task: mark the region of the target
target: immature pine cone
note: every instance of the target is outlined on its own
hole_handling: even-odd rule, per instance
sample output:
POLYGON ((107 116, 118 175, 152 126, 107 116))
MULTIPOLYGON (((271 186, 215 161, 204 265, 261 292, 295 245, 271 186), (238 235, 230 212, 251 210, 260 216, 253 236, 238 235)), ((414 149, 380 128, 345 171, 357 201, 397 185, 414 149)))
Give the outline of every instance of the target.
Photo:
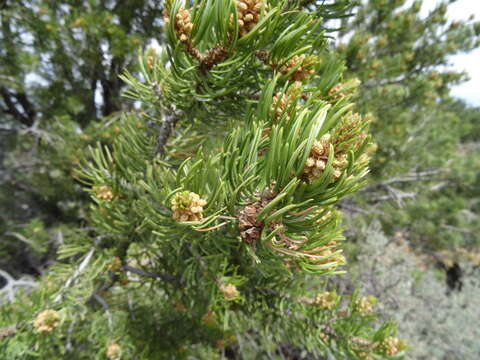
POLYGON ((262 5, 262 0, 242 0, 236 2, 238 22, 239 32, 240 36, 243 36, 253 29, 258 22, 260 17, 260 13, 262 5))
POLYGON ((210 69, 215 65, 220 62, 228 56, 228 52, 226 47, 220 44, 218 44, 213 48, 209 50, 206 54, 197 58, 201 63, 202 68, 206 70, 210 69))
POLYGON ((263 222, 257 220, 257 215, 276 195, 269 187, 262 192, 256 193, 260 197, 259 201, 252 202, 247 205, 240 210, 238 215, 240 234, 242 239, 252 244, 254 241, 259 239, 264 226, 263 222))
POLYGON ((35 328, 40 332, 49 332, 53 330, 58 326, 60 318, 60 316, 58 312, 54 310, 48 309, 49 310, 45 310, 38 314, 37 318, 35 319, 34 324, 35 328))
POLYGON ((239 229, 241 230, 240 234, 243 240, 249 243, 253 243, 254 241, 259 239, 263 228, 264 223, 257 220, 257 216, 263 207, 260 202, 254 202, 247 205, 240 210, 238 218, 239 218, 239 229))
POLYGON ((203 217, 203 206, 205 206, 207 202, 203 199, 200 198, 198 194, 192 192, 186 191, 176 193, 174 197, 171 201, 172 208, 173 212, 173 218, 178 221, 200 221, 203 217))

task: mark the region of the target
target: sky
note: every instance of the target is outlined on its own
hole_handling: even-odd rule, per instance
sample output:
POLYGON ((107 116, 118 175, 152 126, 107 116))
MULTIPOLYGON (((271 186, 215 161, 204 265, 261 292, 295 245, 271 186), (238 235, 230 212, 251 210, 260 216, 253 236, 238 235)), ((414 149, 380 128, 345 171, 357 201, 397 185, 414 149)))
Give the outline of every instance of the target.
MULTIPOLYGON (((469 75, 470 79, 469 81, 457 86, 452 89, 452 95, 461 98, 471 105, 480 106, 480 48, 467 54, 463 53, 458 54, 451 57, 450 60, 452 67, 456 70, 466 71, 469 75)), ((458 0, 458 1, 450 5, 447 15, 451 20, 467 20, 471 15, 475 15, 475 20, 480 20, 480 0, 458 0)), ((424 0, 422 12, 428 12, 428 10, 433 8, 441 1, 435 0, 424 0)))

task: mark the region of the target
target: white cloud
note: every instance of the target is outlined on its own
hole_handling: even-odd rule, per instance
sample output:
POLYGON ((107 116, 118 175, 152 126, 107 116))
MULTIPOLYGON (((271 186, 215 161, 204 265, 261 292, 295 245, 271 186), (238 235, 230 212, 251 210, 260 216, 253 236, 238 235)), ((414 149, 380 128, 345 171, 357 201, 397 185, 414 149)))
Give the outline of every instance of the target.
POLYGON ((462 70, 467 72, 470 80, 453 88, 451 93, 455 96, 461 98, 472 105, 480 106, 480 49, 478 49, 468 54, 462 54, 456 55, 451 58, 454 70, 462 70))
MULTIPOLYGON (((455 87, 451 90, 453 95, 462 99, 472 105, 480 106, 480 48, 467 54, 464 53, 452 56, 449 59, 454 70, 467 72, 470 80, 455 87)), ((467 20, 472 14, 476 20, 480 19, 480 0, 459 0, 449 6, 447 16, 453 20, 467 20)), ((426 13, 442 1, 436 0, 424 0, 422 12, 426 13)))

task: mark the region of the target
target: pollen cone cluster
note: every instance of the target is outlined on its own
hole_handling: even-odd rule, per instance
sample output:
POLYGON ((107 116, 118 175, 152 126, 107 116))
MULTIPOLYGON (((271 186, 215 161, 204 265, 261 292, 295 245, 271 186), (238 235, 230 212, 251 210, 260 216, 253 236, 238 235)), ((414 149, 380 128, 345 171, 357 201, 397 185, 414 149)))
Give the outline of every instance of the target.
POLYGON ((359 79, 355 78, 353 78, 344 83, 338 83, 331 88, 328 93, 328 96, 332 98, 335 101, 345 97, 347 95, 349 95, 355 92, 358 87, 361 83, 359 79))
POLYGON ((326 292, 317 295, 314 301, 314 304, 326 310, 331 310, 337 302, 338 296, 335 292, 326 292))
POLYGON ((367 315, 372 313, 374 305, 378 302, 376 298, 372 296, 367 296, 369 297, 363 297, 355 303, 355 309, 361 313, 363 315, 367 315))
MULTIPOLYGON (((177 35, 182 43, 188 43, 190 40, 191 32, 193 27, 193 23, 191 21, 191 16, 189 11, 182 6, 178 11, 175 17, 175 21, 174 28, 177 35)), ((164 13, 165 19, 165 23, 169 23, 169 15, 167 11, 164 13)))
MULTIPOLYGON (((149 48, 147 51, 146 56, 148 69, 151 70, 154 68, 157 56, 154 48, 149 48)), ((118 130, 120 130, 119 127, 118 130)))
POLYGON ((344 97, 345 95, 342 91, 341 93, 343 83, 339 83, 335 85, 329 90, 328 95, 334 100, 338 100, 344 97))
MULTIPOLYGON (((312 182, 321 177, 326 167, 330 150, 330 146, 332 142, 330 134, 326 134, 321 137, 321 139, 313 144, 310 154, 305 164, 304 173, 309 182, 312 182)), ((342 175, 342 171, 348 166, 348 162, 347 155, 342 153, 335 153, 332 165, 333 166, 332 181, 337 180, 342 175)))
POLYGON ((245 35, 252 30, 254 26, 258 23, 260 17, 260 13, 262 5, 262 0, 243 0, 236 2, 238 23, 240 37, 245 35))
POLYGON ((100 199, 108 202, 112 200, 114 196, 112 188, 108 186, 97 186, 93 188, 94 191, 96 196, 100 199))
POLYGON ((282 74, 288 74, 292 69, 297 68, 290 76, 293 81, 299 81, 303 80, 312 75, 315 74, 315 67, 318 63, 318 59, 314 56, 307 56, 303 54, 301 55, 296 55, 289 60, 279 69, 282 74))
POLYGON ((387 337, 382 341, 380 345, 380 349, 385 355, 390 356, 396 355, 398 353, 404 349, 406 345, 405 345, 404 341, 394 337, 387 337))
POLYGON ((35 319, 34 324, 35 328, 40 332, 50 332, 55 329, 58 325, 60 320, 60 316, 58 312, 54 310, 48 309, 49 310, 45 310, 38 314, 37 318, 35 319))
POLYGON ((363 121, 362 117, 357 113, 350 112, 342 118, 340 123, 334 131, 333 134, 334 141, 335 151, 345 153, 351 149, 355 151, 361 146, 367 137, 367 133, 361 129, 369 122, 363 121))
POLYGON ((120 360, 122 356, 122 349, 120 345, 116 343, 110 343, 107 349, 106 355, 108 359, 115 360, 120 360))
MULTIPOLYGON (((272 100, 271 111, 274 112, 274 120, 278 120, 286 109, 288 109, 297 98, 301 95, 303 88, 302 83, 297 81, 289 87, 286 93, 279 92, 274 95, 272 100)), ((295 110, 292 108, 286 116, 286 120, 289 121, 291 117, 291 113, 295 110)))
POLYGON ((203 206, 205 206, 207 202, 203 199, 201 199, 199 195, 195 193, 187 191, 176 193, 174 197, 171 201, 172 208, 173 214, 173 218, 178 221, 200 221, 203 217, 203 206))
MULTIPOLYGON (((271 110, 274 111, 274 119, 276 120, 280 118, 283 112, 284 112, 288 105, 290 100, 288 95, 284 93, 280 93, 275 94, 272 101, 271 110)), ((286 121, 290 120, 290 116, 288 114, 286 117, 286 121)))
POLYGON ((231 284, 221 284, 220 287, 221 292, 222 292, 225 299, 230 300, 237 298, 240 294, 238 290, 235 285, 231 284))

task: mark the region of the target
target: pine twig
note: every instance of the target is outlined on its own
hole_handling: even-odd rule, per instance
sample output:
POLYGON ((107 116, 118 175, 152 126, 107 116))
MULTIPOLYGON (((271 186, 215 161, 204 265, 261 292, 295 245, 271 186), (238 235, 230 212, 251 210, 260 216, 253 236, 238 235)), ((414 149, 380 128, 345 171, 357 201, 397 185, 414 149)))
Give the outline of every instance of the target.
POLYGON ((160 126, 159 131, 157 136, 155 154, 158 154, 163 157, 165 154, 165 147, 169 138, 179 119, 179 115, 176 112, 172 111, 163 116, 163 121, 160 126))
POLYGON ((60 302, 66 290, 69 288, 82 272, 83 272, 90 262, 93 256, 95 249, 96 248, 92 247, 87 254, 84 259, 77 268, 72 275, 67 281, 64 286, 62 291, 54 298, 53 303, 57 303, 60 302))
POLYGON ((6 282, 6 285, 0 289, 0 305, 4 296, 5 296, 8 301, 13 301, 15 296, 15 288, 20 287, 33 288, 37 286, 37 283, 33 281, 25 279, 21 279, 17 280, 13 278, 10 274, 3 270, 0 270, 0 277, 4 278, 6 282))
POLYGON ((17 332, 18 326, 17 324, 13 324, 15 325, 3 326, 5 327, 0 327, 0 339, 8 337, 13 335, 17 332))
POLYGON ((435 169, 435 170, 415 172, 415 171, 396 177, 388 179, 379 183, 369 186, 359 190, 359 193, 370 192, 379 188, 386 187, 391 184, 396 183, 410 182, 440 180, 431 176, 431 175, 435 175, 442 172, 445 169, 435 169))
POLYGON ((159 273, 148 271, 130 266, 126 265, 122 268, 126 271, 144 277, 148 277, 156 279, 159 279, 168 282, 177 282, 179 281, 178 277, 175 276, 171 274, 165 273, 159 273))

